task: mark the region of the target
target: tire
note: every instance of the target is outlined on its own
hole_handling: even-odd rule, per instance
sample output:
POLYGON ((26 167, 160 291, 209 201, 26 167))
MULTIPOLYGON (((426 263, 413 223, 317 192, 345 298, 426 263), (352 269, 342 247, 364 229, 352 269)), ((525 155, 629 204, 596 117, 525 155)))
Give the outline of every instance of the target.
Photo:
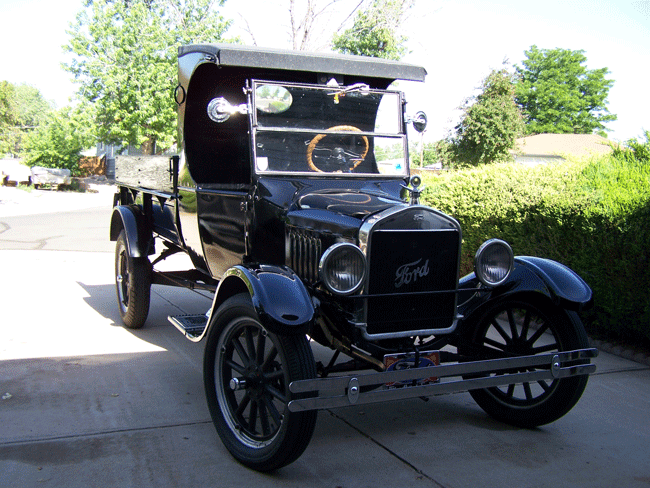
POLYGON ((128 253, 125 231, 121 230, 116 243, 115 262, 115 278, 117 299, 120 315, 126 327, 132 329, 137 329, 143 326, 148 315, 150 304, 151 276, 151 265, 148 258, 132 258, 128 253))
MULTIPOLYGON (((525 299, 504 299, 490 307, 477 322, 470 334, 469 352, 461 350, 461 354, 476 359, 487 359, 567 351, 588 347, 588 339, 582 323, 576 313, 561 309, 548 302, 529 301, 525 299)), ((484 411, 497 420, 520 427, 531 428, 552 422, 562 417, 578 402, 587 384, 588 375, 469 391, 471 396, 484 411)))
POLYGON ((289 391, 290 381, 315 378, 316 368, 312 352, 305 336, 280 336, 267 331, 261 324, 248 294, 244 293, 230 298, 223 303, 217 312, 208 334, 204 358, 204 382, 207 401, 216 430, 226 448, 243 465, 258 471, 271 471, 287 465, 296 460, 305 450, 313 434, 317 415, 316 411, 290 412, 287 407, 289 400, 295 397, 289 391))

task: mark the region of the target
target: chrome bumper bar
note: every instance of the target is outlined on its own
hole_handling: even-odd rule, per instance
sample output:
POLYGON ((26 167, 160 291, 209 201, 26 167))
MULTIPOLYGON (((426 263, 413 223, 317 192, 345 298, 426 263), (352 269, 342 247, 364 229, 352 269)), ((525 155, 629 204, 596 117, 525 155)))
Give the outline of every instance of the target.
POLYGON ((582 349, 571 351, 537 355, 449 364, 413 369, 372 373, 295 381, 290 383, 289 388, 292 393, 297 394, 310 393, 314 396, 292 400, 288 405, 289 410, 293 412, 322 409, 419 397, 424 397, 506 385, 556 379, 594 373, 597 367, 588 361, 598 355, 597 349, 582 349), (416 381, 436 376, 440 380, 434 383, 411 386, 387 387, 388 383, 416 381), (497 375, 466 379, 458 377, 487 374, 497 375), (361 391, 365 387, 369 387, 370 391, 361 391), (524 371, 535 367, 535 371, 524 371), (574 364, 577 360, 584 364, 574 364))

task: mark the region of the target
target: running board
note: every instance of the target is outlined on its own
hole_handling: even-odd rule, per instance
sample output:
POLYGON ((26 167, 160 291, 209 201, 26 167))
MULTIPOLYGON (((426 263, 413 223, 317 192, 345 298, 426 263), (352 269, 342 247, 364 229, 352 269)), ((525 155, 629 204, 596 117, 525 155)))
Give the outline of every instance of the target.
POLYGON ((201 337, 208 323, 208 317, 204 314, 198 314, 194 315, 186 314, 188 315, 168 316, 168 320, 189 339, 195 341, 201 337))
POLYGON ((528 383, 594 373, 597 367, 588 360, 598 355, 597 348, 571 351, 528 356, 449 364, 412 369, 294 381, 290 383, 289 388, 292 393, 315 394, 311 397, 292 400, 287 404, 290 411, 295 412, 372 403, 418 397, 424 397, 520 383, 528 383), (386 385, 412 381, 414 386, 390 387, 386 385), (437 382, 428 384, 416 384, 420 380, 425 380, 433 377, 437 378, 437 382), (448 377, 481 376, 467 379, 456 379, 445 381, 448 377), (534 367, 535 371, 526 371, 534 367), (363 391, 375 387, 369 391, 363 391))

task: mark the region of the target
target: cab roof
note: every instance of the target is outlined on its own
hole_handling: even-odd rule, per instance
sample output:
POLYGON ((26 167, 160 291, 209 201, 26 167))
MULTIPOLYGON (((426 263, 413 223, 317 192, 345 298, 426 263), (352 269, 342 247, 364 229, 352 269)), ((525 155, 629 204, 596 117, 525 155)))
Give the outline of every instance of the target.
POLYGON ((297 51, 280 50, 230 44, 198 44, 192 45, 180 46, 178 50, 179 58, 188 54, 201 53, 208 59, 220 66, 243 67, 331 74, 332 75, 348 75, 396 80, 419 81, 424 81, 427 73, 423 67, 399 62, 371 57, 297 51))

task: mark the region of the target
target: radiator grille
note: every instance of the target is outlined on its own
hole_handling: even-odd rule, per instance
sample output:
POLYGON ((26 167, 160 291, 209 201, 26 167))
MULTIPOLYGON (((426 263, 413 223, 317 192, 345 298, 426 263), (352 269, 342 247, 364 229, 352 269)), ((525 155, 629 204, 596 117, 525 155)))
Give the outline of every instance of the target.
POLYGON ((286 264, 302 279, 309 282, 314 282, 318 280, 318 272, 319 262, 323 252, 321 239, 315 233, 299 229, 289 229, 287 237, 287 241, 286 264))
POLYGON ((456 293, 458 274, 458 255, 460 234, 451 228, 443 230, 385 230, 374 232, 371 238, 370 270, 368 291, 370 295, 381 296, 368 298, 368 308, 367 319, 369 333, 379 333, 433 328, 450 325, 455 315, 456 293))

